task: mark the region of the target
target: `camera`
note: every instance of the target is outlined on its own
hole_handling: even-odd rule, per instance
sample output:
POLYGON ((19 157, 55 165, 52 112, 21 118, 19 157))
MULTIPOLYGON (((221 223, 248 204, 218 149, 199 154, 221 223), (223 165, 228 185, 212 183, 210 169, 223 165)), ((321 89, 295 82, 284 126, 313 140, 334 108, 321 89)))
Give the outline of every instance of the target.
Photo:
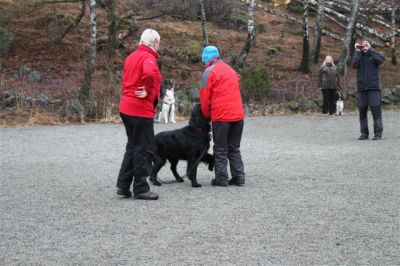
POLYGON ((360 49, 360 50, 364 47, 360 44, 357 44, 356 47, 356 49, 360 49))

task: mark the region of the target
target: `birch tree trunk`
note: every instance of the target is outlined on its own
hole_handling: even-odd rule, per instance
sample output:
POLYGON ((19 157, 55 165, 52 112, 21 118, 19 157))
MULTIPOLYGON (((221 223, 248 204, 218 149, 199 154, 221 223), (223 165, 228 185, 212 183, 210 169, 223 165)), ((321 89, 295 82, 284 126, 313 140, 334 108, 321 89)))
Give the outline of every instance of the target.
POLYGON ((338 64, 338 72, 342 75, 344 75, 346 69, 348 56, 349 56, 350 46, 351 40, 354 33, 357 20, 358 11, 360 6, 360 0, 353 0, 352 3, 352 9, 350 18, 347 27, 342 51, 338 64))
POLYGON ((117 47, 118 49, 117 28, 117 17, 115 16, 116 0, 106 0, 104 1, 107 17, 109 23, 108 28, 107 51, 107 79, 108 81, 107 88, 112 96, 114 92, 114 87, 116 83, 116 74, 114 68, 114 63, 116 52, 117 47))
POLYGON ((391 23, 392 31, 391 42, 391 61, 393 65, 397 65, 396 50, 396 33, 397 35, 396 28, 396 13, 395 0, 392 0, 392 4, 391 23))
POLYGON ((239 58, 239 63, 244 64, 247 58, 250 51, 252 45, 255 41, 256 35, 255 30, 254 15, 254 11, 256 4, 256 0, 250 0, 248 10, 248 34, 246 42, 244 46, 241 51, 239 58))
POLYGON ((200 5, 201 9, 201 15, 202 25, 203 41, 204 41, 203 46, 208 46, 209 42, 208 41, 208 30, 206 18, 205 11, 204 7, 203 0, 199 0, 200 5))
POLYGON ((320 0, 318 6, 317 16, 316 21, 316 26, 314 42, 312 52, 312 60, 314 64, 317 64, 319 58, 321 45, 322 25, 325 5, 324 7, 324 1, 326 0, 320 0))
POLYGON ((80 100, 83 101, 89 99, 90 92, 91 88, 92 75, 94 71, 95 67, 96 49, 96 37, 97 33, 96 20, 96 0, 89 0, 90 13, 89 34, 89 49, 86 67, 84 80, 80 89, 80 100))
POLYGON ((308 73, 310 72, 309 65, 309 37, 308 18, 310 4, 309 6, 309 0, 305 0, 305 2, 303 8, 303 54, 300 66, 299 65, 299 70, 304 73, 308 73))

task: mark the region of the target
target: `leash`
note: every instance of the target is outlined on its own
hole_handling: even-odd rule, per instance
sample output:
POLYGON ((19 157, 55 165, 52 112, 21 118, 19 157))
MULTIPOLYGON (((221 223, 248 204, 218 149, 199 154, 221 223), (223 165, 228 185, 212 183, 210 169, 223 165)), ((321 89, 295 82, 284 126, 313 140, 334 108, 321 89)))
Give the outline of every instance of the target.
MULTIPOLYGON (((206 152, 207 152, 208 148, 205 148, 204 150, 198 158, 195 163, 183 177, 182 175, 182 179, 185 178, 187 178, 194 169, 195 169, 206 152)), ((159 183, 168 184, 174 183, 177 181, 164 181, 157 177, 156 176, 157 181, 161 182, 159 183)))

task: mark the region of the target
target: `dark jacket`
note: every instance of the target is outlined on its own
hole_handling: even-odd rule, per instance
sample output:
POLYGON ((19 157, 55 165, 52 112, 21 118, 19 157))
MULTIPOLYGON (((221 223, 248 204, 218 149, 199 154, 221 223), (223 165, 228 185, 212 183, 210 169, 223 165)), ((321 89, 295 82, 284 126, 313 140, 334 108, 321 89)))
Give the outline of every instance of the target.
POLYGON ((357 87, 358 91, 373 90, 380 90, 380 81, 379 66, 386 60, 383 54, 375 50, 371 47, 367 53, 360 51, 356 51, 353 57, 351 66, 358 70, 357 75, 357 87))
POLYGON ((339 78, 336 67, 337 66, 333 65, 323 64, 320 69, 318 80, 318 87, 322 88, 323 89, 337 89, 337 88, 339 84, 339 78))

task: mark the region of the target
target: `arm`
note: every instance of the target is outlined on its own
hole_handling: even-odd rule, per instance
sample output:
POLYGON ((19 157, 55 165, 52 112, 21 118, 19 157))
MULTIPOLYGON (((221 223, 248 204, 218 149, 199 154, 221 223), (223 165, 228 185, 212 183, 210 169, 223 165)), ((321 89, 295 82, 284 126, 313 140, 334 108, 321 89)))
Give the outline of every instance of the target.
POLYGON ((321 67, 319 71, 317 83, 318 84, 318 88, 322 88, 322 82, 323 68, 321 67))
POLYGON ((357 69, 359 68, 359 64, 361 59, 362 52, 360 51, 356 51, 353 56, 351 64, 352 67, 357 69))
POLYGON ((203 116, 207 119, 211 119, 211 100, 212 94, 213 78, 210 67, 203 73, 202 84, 201 82, 200 93, 200 100, 203 116))
POLYGON ((383 54, 377 51, 372 48, 371 49, 370 47, 369 52, 374 59, 376 64, 379 65, 381 65, 385 60, 385 58, 383 54))
POLYGON ((143 66, 142 82, 144 85, 147 96, 151 102, 155 102, 154 101, 157 96, 159 88, 160 89, 158 86, 160 75, 158 68, 157 63, 154 59, 149 58, 144 61, 143 66))

